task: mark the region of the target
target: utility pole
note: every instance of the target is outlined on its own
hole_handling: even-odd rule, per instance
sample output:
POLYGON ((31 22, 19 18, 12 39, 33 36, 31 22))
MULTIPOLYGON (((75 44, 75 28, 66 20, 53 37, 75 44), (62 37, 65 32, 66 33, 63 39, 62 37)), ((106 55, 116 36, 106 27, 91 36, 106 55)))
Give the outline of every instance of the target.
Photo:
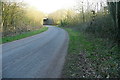
POLYGON ((82 10, 83 18, 83 22, 85 22, 84 10, 83 7, 83 1, 82 3, 82 10))
POLYGON ((87 0, 87 10, 88 18, 86 18, 86 21, 89 21, 89 16, 90 18, 89 13, 89 9, 90 5, 89 7, 89 1, 87 0))
MULTIPOLYGON (((117 34, 117 39, 118 49, 120 49, 120 13, 119 15, 120 9, 119 11, 120 7, 120 2, 117 2, 117 0, 116 0, 115 4, 116 3, 116 11, 115 15, 116 13, 115 18, 116 16, 115 20, 116 18, 116 22, 117 34)), ((120 73, 120 60, 118 60, 118 73, 120 73)), ((118 50, 118 55, 120 55, 120 50, 118 50)), ((120 77, 120 74, 119 75, 120 77)))
POLYGON ((98 13, 98 8, 99 4, 97 2, 97 11, 98 13))

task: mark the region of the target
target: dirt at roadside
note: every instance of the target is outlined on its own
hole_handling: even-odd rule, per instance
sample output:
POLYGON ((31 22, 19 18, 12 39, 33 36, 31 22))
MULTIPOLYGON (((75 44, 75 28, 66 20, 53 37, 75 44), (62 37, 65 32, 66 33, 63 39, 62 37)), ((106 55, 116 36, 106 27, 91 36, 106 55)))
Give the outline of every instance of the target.
POLYGON ((66 58, 66 61, 62 72, 62 76, 60 77, 65 78, 91 78, 100 77, 96 75, 94 70, 91 66, 92 62, 91 64, 90 62, 86 56, 87 55, 83 52, 82 52, 78 54, 68 54, 66 58))

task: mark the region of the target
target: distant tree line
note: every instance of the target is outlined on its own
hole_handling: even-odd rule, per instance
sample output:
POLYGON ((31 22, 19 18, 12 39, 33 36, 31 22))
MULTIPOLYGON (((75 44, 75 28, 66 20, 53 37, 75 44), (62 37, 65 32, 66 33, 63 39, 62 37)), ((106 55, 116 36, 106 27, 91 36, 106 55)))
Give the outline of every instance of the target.
POLYGON ((120 2, 103 2, 97 3, 94 7, 92 2, 91 5, 88 1, 87 4, 87 9, 84 9, 83 1, 82 1, 78 3, 77 9, 73 10, 75 9, 63 10, 59 10, 51 14, 49 14, 49 17, 52 18, 55 24, 60 24, 62 26, 76 26, 74 25, 78 26, 83 25, 85 26, 81 26, 80 29, 84 30, 85 32, 95 34, 97 38, 98 37, 102 37, 106 38, 105 37, 115 41, 116 42, 120 43, 120 19, 119 21, 120 17, 120 2), (99 4, 101 8, 99 11, 98 8, 98 4, 99 4), (102 6, 105 4, 107 3, 107 5, 106 6, 102 6), (95 8, 90 8, 93 7, 95 8))
POLYGON ((23 33, 29 31, 39 29, 42 27, 42 20, 44 16, 45 15, 41 12, 27 6, 22 2, 13 2, 5 1, 7 2, 3 1, 5 2, 0 2, 2 6, 2 24, 1 22, 2 26, 2 30, 0 31, 4 34, 1 36, 5 37, 3 36, 14 36, 14 35, 23 33))

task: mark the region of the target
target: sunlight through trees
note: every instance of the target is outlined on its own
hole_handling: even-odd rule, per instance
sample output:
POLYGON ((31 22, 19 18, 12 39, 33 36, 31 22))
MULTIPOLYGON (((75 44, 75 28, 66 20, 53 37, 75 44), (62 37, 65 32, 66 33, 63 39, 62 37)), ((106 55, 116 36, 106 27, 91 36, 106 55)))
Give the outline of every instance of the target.
POLYGON ((35 30, 41 28, 43 23, 44 13, 41 12, 30 7, 27 7, 26 4, 25 4, 22 2, 1 2, 2 4, 2 23, 3 27, 1 31, 3 32, 3 36, 11 36, 22 33, 28 31, 35 30))

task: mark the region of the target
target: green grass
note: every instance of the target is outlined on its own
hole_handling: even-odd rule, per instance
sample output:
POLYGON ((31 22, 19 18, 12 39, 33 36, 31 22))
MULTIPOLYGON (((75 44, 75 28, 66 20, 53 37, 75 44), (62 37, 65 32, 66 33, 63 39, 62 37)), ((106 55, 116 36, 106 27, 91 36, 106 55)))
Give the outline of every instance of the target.
POLYGON ((31 36, 38 34, 47 30, 48 30, 48 27, 44 27, 40 29, 35 31, 29 32, 23 34, 19 34, 19 35, 9 37, 5 37, 1 39, 0 40, 3 40, 1 41, 0 42, 0 44, 3 43, 9 42, 17 40, 31 36))
MULTIPOLYGON (((118 50, 117 46, 112 47, 113 45, 112 42, 111 42, 108 40, 100 38, 95 38, 95 37, 88 34, 87 35, 82 33, 82 32, 74 30, 75 29, 67 28, 62 28, 64 29, 69 33, 70 41, 69 43, 68 54, 66 58, 66 62, 63 70, 63 76, 66 77, 79 77, 83 74, 78 71, 82 71, 82 67, 80 70, 80 66, 83 65, 87 65, 85 64, 81 64, 79 65, 81 58, 79 58, 82 53, 86 54, 86 58, 91 62, 89 63, 91 66, 93 70, 94 68, 95 73, 101 77, 105 77, 104 78, 109 76, 109 77, 113 78, 114 77, 118 77, 118 73, 117 68, 118 63, 116 61, 117 56, 116 54, 118 50), (111 50, 111 46, 112 48, 111 50)), ((91 75, 89 76, 85 76, 88 77, 94 77, 91 75)))

